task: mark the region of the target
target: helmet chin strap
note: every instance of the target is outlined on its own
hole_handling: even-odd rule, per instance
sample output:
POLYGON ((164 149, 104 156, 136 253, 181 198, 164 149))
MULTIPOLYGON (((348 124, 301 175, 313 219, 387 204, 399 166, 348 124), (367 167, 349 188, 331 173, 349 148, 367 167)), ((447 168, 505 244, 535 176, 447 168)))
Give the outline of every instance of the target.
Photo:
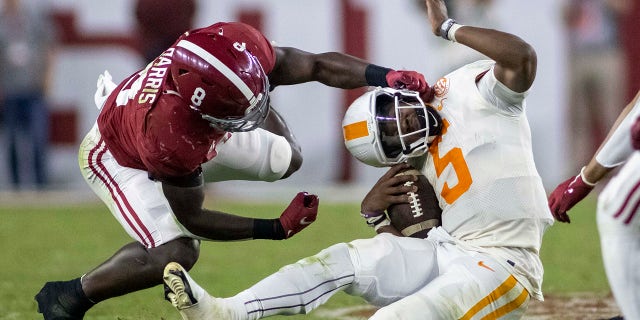
POLYGON ((414 151, 422 146, 424 146, 424 142, 425 138, 421 138, 416 141, 410 144, 407 148, 402 151, 403 154, 408 155, 412 154, 414 151))

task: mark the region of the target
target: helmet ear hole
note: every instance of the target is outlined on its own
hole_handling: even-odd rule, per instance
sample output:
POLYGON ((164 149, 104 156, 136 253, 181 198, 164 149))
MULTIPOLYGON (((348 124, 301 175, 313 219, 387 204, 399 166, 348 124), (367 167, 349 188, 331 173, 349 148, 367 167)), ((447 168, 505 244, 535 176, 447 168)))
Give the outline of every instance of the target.
POLYGON ((183 75, 189 72, 187 71, 189 70, 184 69, 179 69, 178 75, 179 73, 179 75, 183 75))

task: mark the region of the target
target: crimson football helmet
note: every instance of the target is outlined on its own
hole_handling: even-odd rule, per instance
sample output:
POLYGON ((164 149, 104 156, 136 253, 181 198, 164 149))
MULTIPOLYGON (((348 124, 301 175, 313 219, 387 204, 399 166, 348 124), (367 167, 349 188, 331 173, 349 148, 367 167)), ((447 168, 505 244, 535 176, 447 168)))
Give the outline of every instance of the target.
POLYGON ((360 161, 366 164, 377 167, 390 166, 404 161, 410 158, 424 155, 427 151, 430 143, 440 134, 442 127, 442 119, 434 109, 425 105, 418 92, 378 87, 373 90, 366 92, 354 101, 347 110, 342 122, 345 145, 352 155, 360 161))
POLYGON ((269 89, 268 78, 257 58, 248 51, 244 43, 236 42, 220 34, 208 32, 197 32, 187 33, 180 37, 174 46, 174 50, 171 67, 171 76, 178 92, 192 109, 200 113, 203 119, 209 121, 211 127, 230 132, 247 131, 253 130, 263 122, 269 111, 269 89))

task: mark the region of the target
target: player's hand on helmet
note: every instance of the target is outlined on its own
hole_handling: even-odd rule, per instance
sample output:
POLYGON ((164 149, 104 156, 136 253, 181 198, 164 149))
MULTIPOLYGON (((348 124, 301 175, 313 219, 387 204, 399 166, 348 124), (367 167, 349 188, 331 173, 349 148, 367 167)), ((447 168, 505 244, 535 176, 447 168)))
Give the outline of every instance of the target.
POLYGON ((412 168, 409 164, 403 163, 393 165, 376 183, 364 198, 361 204, 361 212, 363 215, 382 213, 392 204, 409 202, 408 192, 415 192, 417 187, 413 186, 405 186, 404 183, 410 181, 416 181, 418 177, 411 175, 397 175, 398 173, 412 168))
POLYGON ((390 70, 386 75, 387 84, 391 87, 395 89, 404 89, 416 91, 422 91, 429 86, 428 85, 424 77, 421 73, 415 71, 403 70, 390 70))
POLYGON ((551 212, 555 219, 561 222, 570 223, 570 219, 567 213, 568 210, 587 196, 594 187, 594 185, 586 183, 580 173, 576 176, 570 178, 558 185, 554 191, 549 196, 548 202, 551 212))
POLYGON ((640 117, 638 117, 634 123, 631 128, 631 140, 633 148, 637 150, 640 150, 640 117))
POLYGON ((392 70, 386 74, 386 78, 387 84, 391 87, 395 89, 405 89, 419 92, 422 99, 426 102, 430 101, 432 97, 432 89, 428 84, 424 77, 421 73, 415 71, 403 70, 392 70))
POLYGON ((284 211, 279 218, 285 233, 285 238, 289 238, 302 230, 316 220, 318 207, 319 203, 319 199, 317 195, 309 194, 306 192, 299 192, 284 211))

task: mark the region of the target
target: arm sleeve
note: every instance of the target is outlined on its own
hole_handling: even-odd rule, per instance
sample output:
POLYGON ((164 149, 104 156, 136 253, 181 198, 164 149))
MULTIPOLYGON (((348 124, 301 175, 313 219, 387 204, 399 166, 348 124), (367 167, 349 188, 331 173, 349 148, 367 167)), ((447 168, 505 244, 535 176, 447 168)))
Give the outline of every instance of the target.
POLYGON ((477 84, 480 93, 484 99, 504 112, 510 114, 521 114, 524 108, 524 100, 528 93, 527 91, 521 93, 513 91, 498 81, 494 74, 493 67, 484 74, 477 84))
POLYGON ((631 127, 634 121, 640 114, 640 99, 639 99, 611 136, 602 147, 596 156, 596 161, 605 167, 610 168, 620 166, 631 155, 634 150, 631 144, 631 127))

